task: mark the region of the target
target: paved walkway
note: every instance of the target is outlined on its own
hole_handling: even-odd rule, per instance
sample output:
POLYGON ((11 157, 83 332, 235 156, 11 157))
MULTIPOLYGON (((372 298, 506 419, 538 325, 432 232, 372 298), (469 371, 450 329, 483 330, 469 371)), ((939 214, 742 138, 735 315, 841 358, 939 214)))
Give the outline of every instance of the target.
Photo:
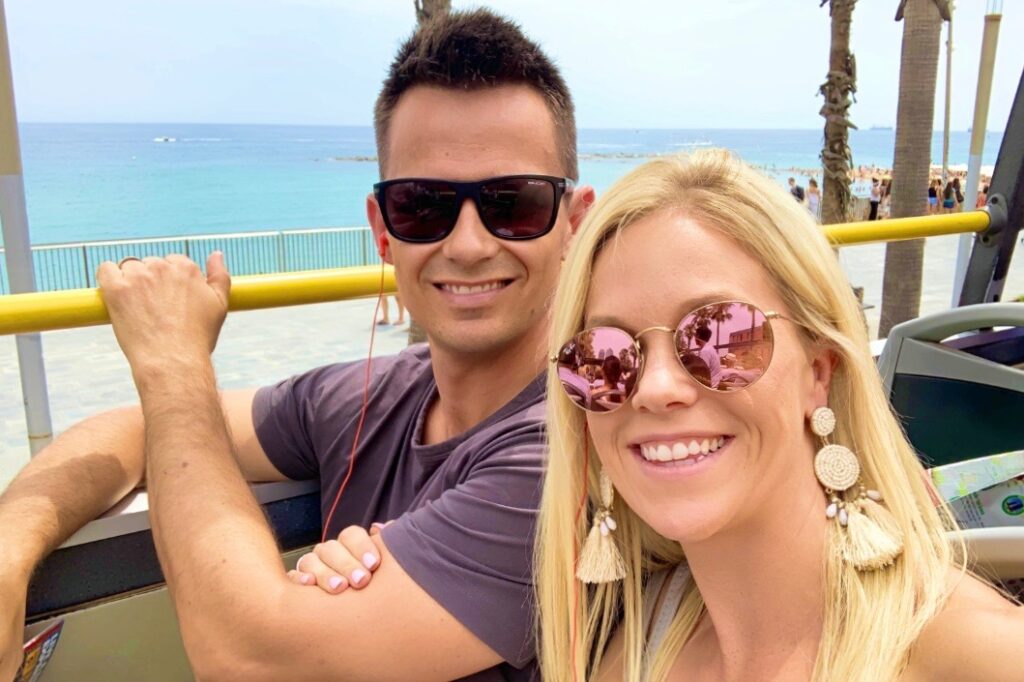
MULTIPOLYGON (((375 299, 360 300, 235 313, 228 316, 213 358, 221 387, 226 389, 265 385, 319 365, 365 357, 369 338, 375 299)), ((44 333, 43 339, 52 421, 55 432, 60 433, 85 417, 107 409, 137 402, 137 396, 126 362, 108 325, 44 333)), ((29 459, 23 404, 14 337, 0 336, 0 423, 0 490, 29 459)), ((375 344, 375 355, 395 353, 406 346, 407 327, 378 326, 375 344)))

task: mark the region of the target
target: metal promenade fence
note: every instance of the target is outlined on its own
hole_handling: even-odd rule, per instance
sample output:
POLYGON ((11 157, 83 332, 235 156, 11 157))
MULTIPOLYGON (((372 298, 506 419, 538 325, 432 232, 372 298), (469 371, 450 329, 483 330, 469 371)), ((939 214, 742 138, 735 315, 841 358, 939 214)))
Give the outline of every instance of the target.
MULTIPOLYGON (((233 275, 258 275, 379 264, 369 227, 345 227, 139 239, 111 241, 99 241, 32 246, 32 252, 37 292, 96 287, 95 272, 102 261, 117 261, 126 257, 164 256, 175 253, 184 254, 202 265, 212 251, 223 251, 229 269, 233 275)), ((10 294, 5 260, 0 255, 0 294, 10 294)))

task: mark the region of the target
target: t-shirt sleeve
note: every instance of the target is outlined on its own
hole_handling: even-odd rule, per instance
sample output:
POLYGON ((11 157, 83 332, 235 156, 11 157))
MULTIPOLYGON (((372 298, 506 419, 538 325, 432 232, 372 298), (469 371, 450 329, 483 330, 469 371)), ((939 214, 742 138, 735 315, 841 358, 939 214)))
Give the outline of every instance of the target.
POLYGON ((252 410, 255 431, 260 444, 272 464, 283 474, 294 481, 318 478, 320 467, 317 457, 319 432, 318 425, 328 418, 337 426, 345 422, 335 414, 324 414, 337 411, 341 406, 336 400, 325 406, 324 396, 348 396, 355 387, 356 373, 354 363, 324 366, 286 379, 275 385, 260 388, 255 395, 252 410))
POLYGON ((503 447, 480 460, 465 481, 442 493, 439 498, 397 519, 381 532, 388 550, 412 579, 481 640, 512 665, 521 668, 534 658, 532 563, 534 529, 539 502, 545 450, 540 435, 503 447))

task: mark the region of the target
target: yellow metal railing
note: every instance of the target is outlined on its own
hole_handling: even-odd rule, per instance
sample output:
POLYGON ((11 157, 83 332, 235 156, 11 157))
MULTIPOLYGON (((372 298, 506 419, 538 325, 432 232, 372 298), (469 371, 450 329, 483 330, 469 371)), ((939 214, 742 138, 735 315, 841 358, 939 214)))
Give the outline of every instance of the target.
POLYGON ((987 211, 976 210, 968 212, 871 221, 854 222, 825 226, 826 235, 834 244, 845 246, 879 242, 898 241, 971 232, 977 233, 986 230, 990 224, 990 217, 987 211))
MULTIPOLYGON (((281 274, 237 277, 233 279, 229 302, 229 310, 234 311, 307 304, 343 300, 375 295, 380 288, 381 267, 369 266, 281 274)), ((79 289, 64 291, 0 296, 0 335, 37 332, 97 325, 109 322, 109 317, 98 289, 79 289)), ((384 293, 393 293, 396 287, 392 268, 387 266, 384 273, 384 293)))
MULTIPOLYGON (((233 311, 277 307, 343 300, 373 295, 379 291, 381 271, 379 267, 372 266, 280 274, 240 277, 233 280, 229 309, 233 311)), ((80 289, 67 291, 0 296, 0 335, 27 333, 96 325, 110 322, 98 289, 80 289)), ((830 225, 823 228, 831 242, 839 246, 903 240, 970 232, 982 232, 988 228, 990 220, 987 212, 981 210, 962 213, 830 225)), ((389 293, 396 291, 392 267, 385 268, 384 292, 389 293)))

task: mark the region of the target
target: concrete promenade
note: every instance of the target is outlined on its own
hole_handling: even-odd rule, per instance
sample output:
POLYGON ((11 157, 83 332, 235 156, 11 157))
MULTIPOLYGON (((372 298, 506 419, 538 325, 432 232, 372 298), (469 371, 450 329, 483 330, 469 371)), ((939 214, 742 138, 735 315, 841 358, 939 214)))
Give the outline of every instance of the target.
MULTIPOLYGON (((220 386, 225 389, 261 386, 324 364, 366 357, 376 299, 359 300, 234 313, 229 315, 220 336, 214 359, 220 386)), ((88 416, 107 409, 138 402, 127 364, 108 325, 103 326, 43 333, 43 342, 53 426, 57 434, 88 416)), ((0 490, 29 459, 23 404, 14 336, 0 336, 0 447, 0 490)), ((396 353, 407 345, 407 326, 377 326, 374 355, 396 353)))

